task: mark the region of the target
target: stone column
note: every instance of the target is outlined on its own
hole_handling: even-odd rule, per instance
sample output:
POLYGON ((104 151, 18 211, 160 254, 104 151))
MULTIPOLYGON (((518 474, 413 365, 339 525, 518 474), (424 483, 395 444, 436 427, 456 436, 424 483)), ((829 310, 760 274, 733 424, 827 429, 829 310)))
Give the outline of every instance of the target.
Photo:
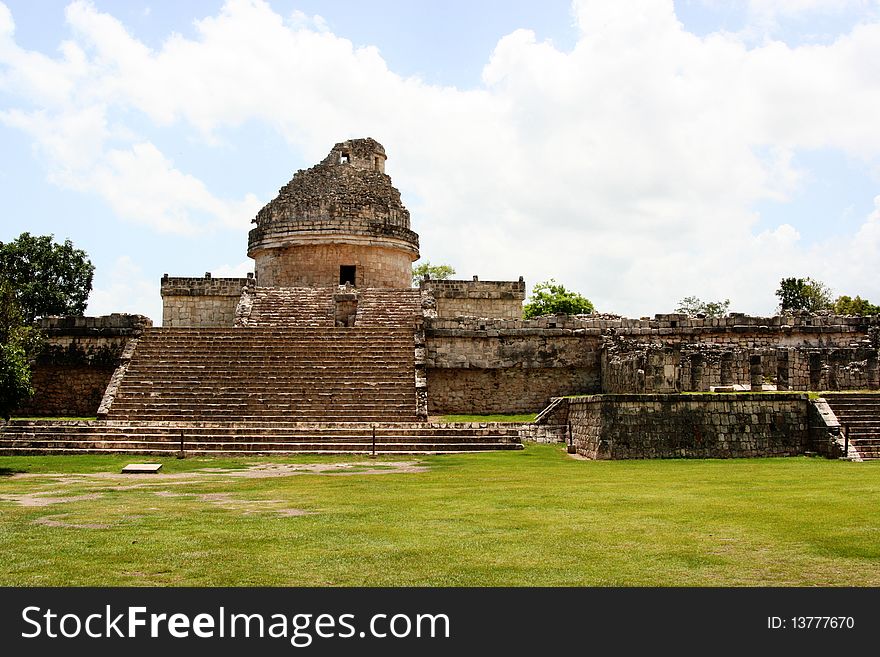
POLYGON ((754 354, 749 357, 749 365, 750 385, 752 391, 761 391, 763 388, 763 369, 762 360, 760 354, 754 354))
POLYGON ((822 354, 818 351, 811 351, 808 356, 809 360, 809 386, 811 390, 819 390, 823 389, 822 380, 823 369, 822 354))
POLYGON ((690 387, 691 391, 699 392, 704 390, 703 385, 704 364, 702 355, 698 354, 690 354, 690 387))
POLYGON ((871 389, 876 389, 880 388, 880 366, 878 366, 878 351, 874 350, 873 354, 869 354, 867 361, 867 373, 868 387, 871 389))
POLYGON ((720 364, 720 381, 721 385, 731 385, 733 382, 733 374, 732 370, 733 366, 733 355, 730 351, 722 353, 720 364))
POLYGON ((777 373, 777 390, 789 390, 789 353, 787 349, 780 348, 776 350, 777 373))

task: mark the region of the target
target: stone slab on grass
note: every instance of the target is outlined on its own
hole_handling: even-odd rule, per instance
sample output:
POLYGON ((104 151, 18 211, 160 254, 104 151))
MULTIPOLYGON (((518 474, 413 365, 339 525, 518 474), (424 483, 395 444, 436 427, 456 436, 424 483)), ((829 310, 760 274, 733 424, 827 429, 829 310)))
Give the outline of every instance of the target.
POLYGON ((142 463, 132 463, 134 464, 129 464, 124 467, 121 472, 124 474, 151 474, 158 473, 162 469, 162 464, 142 463))

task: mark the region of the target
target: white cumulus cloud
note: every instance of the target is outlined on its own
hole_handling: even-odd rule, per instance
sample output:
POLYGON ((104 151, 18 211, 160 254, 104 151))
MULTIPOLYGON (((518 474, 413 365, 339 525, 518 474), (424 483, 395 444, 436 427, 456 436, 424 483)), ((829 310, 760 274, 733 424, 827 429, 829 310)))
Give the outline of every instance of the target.
MULTIPOLYGON (((385 144, 389 171, 411 210, 426 258, 490 280, 524 275, 531 284, 552 276, 592 298, 600 308, 635 315, 671 310, 682 296, 730 297, 734 311, 771 312, 778 278, 790 274, 817 276, 841 292, 880 298, 876 211, 853 235, 807 244, 793 225, 757 229, 756 203, 769 198, 782 202, 802 192, 810 176, 798 167, 797 153, 822 148, 846 153, 869 170, 880 168, 880 128, 875 117, 880 103, 880 22, 868 18, 828 44, 793 47, 770 39, 756 45, 737 33, 693 35, 678 21, 672 2, 576 0, 572 8, 581 34, 571 50, 562 50, 526 29, 500 36, 477 89, 446 87, 395 74, 374 47, 356 47, 316 17, 295 14, 284 17, 260 0, 229 0, 217 14, 198 21, 192 39, 173 33, 156 49, 141 43, 118 19, 81 0, 70 4, 66 13, 73 37, 55 57, 24 50, 7 37, 0 51, 0 89, 24 101, 0 114, 3 124, 31 134, 55 182, 101 196, 120 217, 154 226, 157 230, 195 233, 222 227, 242 231, 265 198, 232 199, 177 166, 142 129, 186 128, 203 146, 234 138, 238 127, 253 121, 271 128, 288 148, 317 163, 337 140, 370 135, 385 144), (132 113, 142 122, 128 125, 132 113)), ((0 34, 11 35, 11 18, 0 10, 0 34)), ((777 15, 782 5, 766 2, 752 10, 777 15)), ((819 8, 819 2, 803 2, 802 11, 819 8)), ((232 168, 259 164, 231 161, 232 168)))

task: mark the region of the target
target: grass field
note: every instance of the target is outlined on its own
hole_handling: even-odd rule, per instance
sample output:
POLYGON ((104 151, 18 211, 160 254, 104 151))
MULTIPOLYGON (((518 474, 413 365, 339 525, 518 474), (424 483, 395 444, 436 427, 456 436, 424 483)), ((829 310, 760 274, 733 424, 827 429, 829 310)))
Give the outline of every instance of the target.
POLYGON ((595 462, 571 459, 559 446, 529 445, 525 451, 425 457, 312 457, 264 459, 166 460, 162 475, 118 475, 121 465, 142 459, 127 457, 0 457, 0 585, 503 585, 880 585, 880 467, 872 463, 858 464, 812 458, 595 462))

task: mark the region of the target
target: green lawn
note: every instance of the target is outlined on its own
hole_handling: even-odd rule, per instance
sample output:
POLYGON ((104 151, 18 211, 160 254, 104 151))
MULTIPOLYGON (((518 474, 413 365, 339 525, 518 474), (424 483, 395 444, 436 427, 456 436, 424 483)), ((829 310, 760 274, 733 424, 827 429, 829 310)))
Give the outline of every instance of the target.
POLYGON ((137 457, 0 457, 0 585, 491 585, 880 585, 880 468, 878 464, 829 461, 817 458, 592 462, 572 459, 558 446, 529 445, 525 451, 426 457, 304 457, 285 459, 163 460, 165 475, 116 476, 122 464, 145 460, 137 457), (291 474, 300 463, 331 469, 322 474, 291 474), (426 469, 402 472, 394 463, 403 461, 426 469), (253 470, 253 464, 283 464, 261 473, 253 470))

